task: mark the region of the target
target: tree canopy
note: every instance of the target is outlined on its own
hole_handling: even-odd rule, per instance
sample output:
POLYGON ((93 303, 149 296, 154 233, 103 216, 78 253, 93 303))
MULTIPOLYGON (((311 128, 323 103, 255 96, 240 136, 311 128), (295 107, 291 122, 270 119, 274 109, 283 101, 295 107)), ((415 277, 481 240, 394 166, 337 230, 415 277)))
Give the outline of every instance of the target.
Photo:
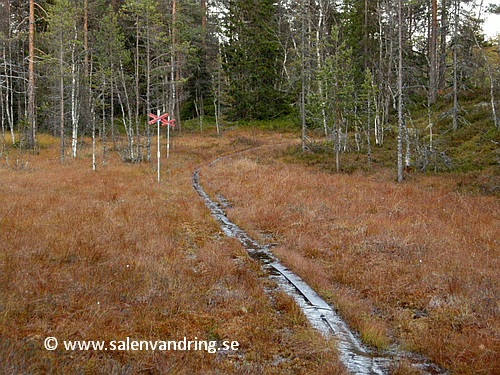
MULTIPOLYGON (((404 101, 400 118, 405 132, 409 103, 422 102, 434 113, 438 101, 449 101, 454 109, 449 114, 455 130, 461 122, 460 95, 475 90, 482 90, 491 96, 492 120, 497 128, 498 55, 483 51, 495 41, 487 41, 481 30, 482 17, 489 12, 498 13, 498 5, 483 6, 483 2, 468 0, 369 1, 363 0, 278 0, 168 0, 87 0, 71 2, 64 0, 1 0, 0 5, 0 116, 3 130, 25 142, 35 135, 34 128, 59 135, 63 150, 65 138, 71 138, 74 157, 79 138, 96 126, 102 137, 124 134, 128 144, 122 147, 129 160, 150 159, 150 133, 145 120, 147 113, 158 108, 177 118, 180 130, 184 119, 207 116, 226 121, 274 118, 303 113, 307 130, 317 129, 334 142, 336 151, 349 150, 349 134, 356 133, 357 149, 372 137, 375 144, 382 145, 385 134, 396 120, 397 100, 404 101), (28 17, 31 3, 34 10, 34 38, 30 38, 28 17), (398 99, 398 77, 401 81, 402 93, 398 99)), ((411 143, 411 135, 406 131, 406 142, 411 143)))

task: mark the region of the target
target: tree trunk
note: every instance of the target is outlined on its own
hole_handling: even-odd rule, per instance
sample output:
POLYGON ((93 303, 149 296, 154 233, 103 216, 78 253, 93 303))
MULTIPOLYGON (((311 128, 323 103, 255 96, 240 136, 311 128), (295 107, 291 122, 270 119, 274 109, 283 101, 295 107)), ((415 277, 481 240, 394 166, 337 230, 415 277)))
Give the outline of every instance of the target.
POLYGON ((364 20, 363 51, 363 67, 365 70, 368 66, 368 43, 369 31, 368 18, 369 14, 368 5, 368 0, 364 0, 364 20))
MULTIPOLYGON (((472 34, 474 35, 474 41, 478 50, 480 50, 484 61, 487 67, 490 85, 490 102, 492 111, 492 115, 495 127, 498 129, 500 129, 499 121, 496 113, 495 100, 495 93, 494 95, 495 87, 495 82, 493 74, 492 68, 484 51, 484 50, 479 43, 477 39, 476 34, 472 34)), ((479 11, 478 20, 482 19, 481 18, 481 12, 483 4, 483 1, 481 1, 479 11)))
POLYGON ((122 119, 126 133, 128 142, 128 149, 127 156, 131 161, 135 160, 134 145, 134 138, 132 121, 133 115, 132 109, 130 104, 130 100, 128 92, 124 69, 123 63, 124 62, 120 61, 120 75, 123 91, 125 98, 121 98, 120 91, 117 91, 118 99, 121 107, 122 115, 122 119))
POLYGON ((447 40, 446 40, 448 28, 447 4, 446 0, 441 0, 441 9, 440 32, 440 51, 439 74, 439 89, 444 89, 446 86, 446 58, 447 40))
POLYGON ((403 42, 402 11, 402 0, 398 0, 398 75, 397 79, 398 99, 398 127, 397 150, 397 181, 402 182, 404 177, 403 176, 403 138, 404 134, 403 113, 403 84, 402 86, 403 78, 403 52, 403 42))
MULTIPOLYGON (((306 152, 306 124, 305 101, 305 95, 306 91, 305 84, 306 86, 305 71, 305 16, 307 13, 306 9, 303 10, 302 14, 301 37, 301 84, 300 107, 301 116, 302 138, 302 152, 306 152)), ((303 7, 305 8, 306 0, 303 0, 303 7)))
MULTIPOLYGON (((149 20, 148 16, 146 23, 146 78, 147 82, 146 83, 146 98, 147 114, 151 113, 151 105, 150 101, 151 101, 150 95, 151 77, 151 52, 150 39, 149 20)), ((149 123, 147 123, 146 135, 147 139, 147 162, 151 162, 151 131, 149 123)))
POLYGON ((139 119, 140 99, 140 92, 139 81, 140 83, 139 74, 140 76, 139 67, 139 57, 140 59, 139 50, 139 41, 140 37, 139 30, 140 27, 139 22, 139 18, 140 17, 136 16, 136 43, 135 66, 135 100, 136 98, 135 107, 135 122, 137 142, 137 161, 140 161, 141 157, 140 142, 139 119))
POLYGON ((455 131, 458 127, 458 84, 457 71, 458 67, 457 54, 458 30, 459 12, 459 0, 454 0, 454 24, 453 47, 453 98, 452 121, 452 127, 455 131))
POLYGON ((85 77, 89 77, 89 48, 88 44, 89 40, 88 31, 88 0, 84 0, 84 17, 83 21, 84 39, 84 71, 85 77))
POLYGON ((170 73, 171 87, 170 108, 169 112, 172 117, 174 117, 176 112, 177 90, 176 79, 175 81, 176 75, 176 0, 172 0, 172 19, 171 42, 172 43, 171 50, 171 60, 170 73))
POLYGON ((106 82, 105 78, 104 78, 102 90, 102 132, 103 154, 103 159, 102 164, 105 165, 106 161, 107 144, 106 125, 106 107, 105 103, 106 82))
POLYGON ((200 4, 202 11, 202 43, 205 50, 206 50, 206 36, 207 16, 207 7, 206 0, 201 0, 200 3, 200 4))
POLYGON ((437 85, 437 22, 437 0, 431 0, 431 20, 430 25, 429 48, 429 102, 432 106, 436 101, 437 85))
MULTIPOLYGON (((115 76, 114 65, 112 61, 111 66, 110 88, 110 115, 111 135, 111 139, 113 143, 114 147, 116 142, 115 135, 114 118, 114 114, 115 86, 115 76)), ((104 133, 104 137, 106 137, 106 133, 104 133)))
POLYGON ((7 121, 9 125, 11 137, 12 144, 14 145, 16 142, 14 124, 14 93, 12 80, 13 72, 12 63, 11 44, 10 40, 5 44, 5 48, 3 50, 4 69, 5 77, 5 89, 4 102, 3 109, 7 117, 7 121))
POLYGON ((64 65, 63 56, 64 52, 63 43, 64 41, 61 33, 60 47, 59 66, 59 72, 60 76, 59 78, 60 82, 59 93, 60 99, 59 97, 60 103, 60 157, 61 163, 64 162, 65 156, 65 133, 64 129, 65 121, 65 115, 64 92, 64 65))
MULTIPOLYGON (((323 24, 324 13, 323 10, 323 2, 324 1, 320 0, 318 5, 319 7, 319 11, 318 22, 316 30, 316 56, 317 70, 321 69, 322 64, 321 47, 321 43, 323 24)), ((322 78, 318 78, 318 91, 321 108, 321 115, 324 133, 326 138, 328 136, 328 130, 326 110, 326 106, 323 89, 323 85, 322 78)))
POLYGON ((79 91, 78 72, 76 52, 78 35, 77 27, 75 21, 74 28, 74 40, 71 46, 71 110, 72 132, 72 157, 76 159, 77 153, 78 136, 79 126, 79 91))
POLYGON ((10 129, 11 139, 13 146, 16 142, 14 126, 14 92, 12 79, 13 75, 12 48, 12 44, 11 39, 12 35, 10 19, 11 19, 10 0, 4 0, 5 16, 5 27, 4 29, 6 37, 3 50, 4 71, 5 77, 5 89, 4 102, 2 105, 2 109, 7 117, 7 121, 10 129))
POLYGON ((218 48, 217 62, 217 66, 216 77, 214 73, 212 76, 212 86, 213 96, 214 110, 216 125, 217 136, 220 137, 221 135, 220 126, 221 104, 220 106, 221 98, 221 93, 222 85, 221 81, 222 59, 220 45, 219 43, 218 48))
POLYGON ((411 141, 409 129, 405 122, 404 126, 405 142, 406 149, 404 157, 404 166, 407 170, 411 165, 411 141))
POLYGON ((35 13, 34 8, 35 0, 29 0, 29 45, 28 82, 27 95, 28 105, 27 116, 29 129, 28 130, 28 147, 31 147, 35 152, 36 144, 36 116, 35 111, 36 107, 35 100, 35 74, 34 70, 35 50, 35 13))

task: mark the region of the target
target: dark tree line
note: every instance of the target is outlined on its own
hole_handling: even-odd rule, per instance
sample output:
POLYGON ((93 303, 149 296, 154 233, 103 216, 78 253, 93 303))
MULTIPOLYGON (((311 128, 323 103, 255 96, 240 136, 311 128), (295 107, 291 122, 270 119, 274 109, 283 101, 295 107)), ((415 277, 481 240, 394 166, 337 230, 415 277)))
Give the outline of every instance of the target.
MULTIPOLYGON (((214 117, 218 130, 225 121, 274 118, 293 114, 302 119, 303 147, 307 147, 308 131, 316 129, 331 141, 337 156, 337 169, 341 169, 340 154, 353 148, 367 150, 369 163, 370 147, 381 146, 392 124, 397 124, 399 169, 411 162, 414 135, 407 125, 406 103, 410 100, 424 101, 431 115, 438 101, 446 98, 452 102, 452 128, 461 126, 459 93, 489 87, 493 122, 498 129, 497 95, 499 68, 483 51, 486 42, 481 30, 482 18, 488 12, 499 12, 497 7, 470 0, 341 0, 212 0, 0 0, 0 116, 3 136, 9 135, 13 143, 36 149, 36 132, 50 132, 61 138, 61 160, 69 153, 76 157, 83 135, 89 135, 103 143, 105 161, 107 141, 118 146, 124 161, 150 160, 152 131, 147 124, 146 114, 158 109, 175 117, 181 130, 183 119, 198 118, 202 128, 205 116, 214 117)), ((433 121, 430 114, 425 141, 429 153, 435 151, 433 121)))

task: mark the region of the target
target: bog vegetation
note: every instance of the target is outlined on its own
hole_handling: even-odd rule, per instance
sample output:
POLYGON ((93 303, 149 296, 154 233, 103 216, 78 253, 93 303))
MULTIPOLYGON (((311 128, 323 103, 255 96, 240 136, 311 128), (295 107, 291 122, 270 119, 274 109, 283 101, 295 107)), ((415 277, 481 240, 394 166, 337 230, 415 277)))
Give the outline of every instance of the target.
MULTIPOLYGON (((396 346, 428 357, 434 362, 457 373, 494 373, 498 368, 498 302, 499 234, 498 168, 462 173, 422 174, 410 171, 404 184, 396 184, 393 169, 384 165, 384 152, 373 152, 372 171, 365 170, 365 157, 350 155, 351 173, 335 173, 335 153, 300 153, 299 131, 258 130, 254 123, 227 131, 219 138, 214 125, 201 134, 196 129, 174 136, 170 159, 163 158, 162 183, 157 184, 155 163, 124 164, 115 148, 108 151, 107 163, 93 172, 91 139, 84 139, 80 151, 82 156, 59 163, 59 141, 50 135, 41 136, 38 156, 9 147, 3 155, 0 212, 1 223, 0 244, 1 336, 0 361, 3 373, 43 372, 134 373, 139 371, 193 373, 343 373, 332 341, 327 341, 312 329, 293 301, 273 287, 237 241, 225 238, 191 186, 191 171, 202 165, 202 184, 213 197, 222 195, 228 203, 228 216, 262 243, 272 243, 275 255, 330 302, 371 347, 380 351, 396 346), (214 354, 203 352, 108 352, 45 350, 42 342, 49 335, 65 340, 172 340, 188 337, 215 341, 238 340, 240 351, 214 354), (233 155, 212 166, 207 163, 222 155, 233 155)), ((412 373, 415 369, 398 362, 393 373, 412 373)), ((283 127, 283 121, 261 123, 266 129, 283 127)))
MULTIPOLYGON (((274 289, 261 274, 259 265, 250 259, 238 242, 225 238, 191 186, 191 170, 222 153, 238 149, 229 137, 222 139, 191 135, 176 139, 175 148, 164 171, 162 184, 157 184, 155 167, 150 164, 132 165, 123 163, 116 151, 110 153, 106 167, 97 172, 92 172, 90 155, 58 164, 58 141, 48 136, 40 137, 40 156, 26 156, 23 169, 1 167, 0 202, 0 342, 0 373, 20 373, 207 373, 343 373, 333 342, 328 342, 308 326, 303 315, 287 295, 274 289), (241 347, 237 352, 175 351, 168 352, 150 351, 64 351, 62 340, 126 340, 127 336, 132 340, 193 340, 238 341, 241 347), (44 347, 44 338, 57 337, 60 343, 59 350, 47 351, 44 347)), ((82 155, 91 153, 88 145, 82 149, 82 155)))
POLYGON ((498 299, 499 235, 500 205, 497 195, 481 194, 461 176, 413 176, 411 183, 398 185, 387 171, 371 174, 358 171, 351 174, 332 174, 316 164, 305 168, 303 162, 282 151, 252 151, 241 157, 228 158, 202 170, 213 196, 222 195, 229 203, 228 216, 262 241, 274 244, 273 251, 282 262, 306 281, 328 301, 333 304, 367 344, 380 349, 387 349, 396 344, 407 350, 425 355, 434 362, 456 373, 495 373, 499 368, 498 352, 499 312, 498 299))

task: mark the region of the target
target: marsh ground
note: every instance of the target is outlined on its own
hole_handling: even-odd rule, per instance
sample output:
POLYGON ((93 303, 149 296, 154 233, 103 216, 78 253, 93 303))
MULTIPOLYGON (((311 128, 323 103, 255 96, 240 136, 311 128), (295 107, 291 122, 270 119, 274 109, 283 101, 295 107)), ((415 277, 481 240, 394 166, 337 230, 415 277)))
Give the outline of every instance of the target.
MULTIPOLYGON (((311 329, 291 299, 279 291, 264 292, 272 288, 258 266, 235 240, 225 238, 191 185, 191 172, 202 165, 201 180, 210 195, 221 194, 231 204, 226 213, 261 242, 272 242, 275 255, 331 303, 370 346, 382 349, 395 345, 426 355, 433 361, 457 373, 493 373, 499 370, 499 268, 500 208, 498 197, 463 188, 462 177, 455 175, 415 175, 402 184, 395 184, 390 170, 339 174, 305 163, 288 151, 296 142, 295 135, 237 129, 219 137, 189 133, 175 137, 170 159, 163 159, 162 182, 157 184, 155 164, 125 164, 112 152, 107 164, 92 172, 88 145, 81 150, 81 157, 59 164, 57 141, 47 138, 39 156, 24 155, 21 163, 14 164, 15 150, 10 150, 10 166, 0 166, 0 370, 9 373, 343 373, 333 345, 311 329), (174 351, 47 351, 42 344, 48 335, 66 340, 179 340, 185 337, 219 341, 236 340, 240 345, 238 352, 174 351), (208 167, 209 160, 249 149, 208 167)), ((394 373, 410 371, 404 368, 394 368, 394 373)))

